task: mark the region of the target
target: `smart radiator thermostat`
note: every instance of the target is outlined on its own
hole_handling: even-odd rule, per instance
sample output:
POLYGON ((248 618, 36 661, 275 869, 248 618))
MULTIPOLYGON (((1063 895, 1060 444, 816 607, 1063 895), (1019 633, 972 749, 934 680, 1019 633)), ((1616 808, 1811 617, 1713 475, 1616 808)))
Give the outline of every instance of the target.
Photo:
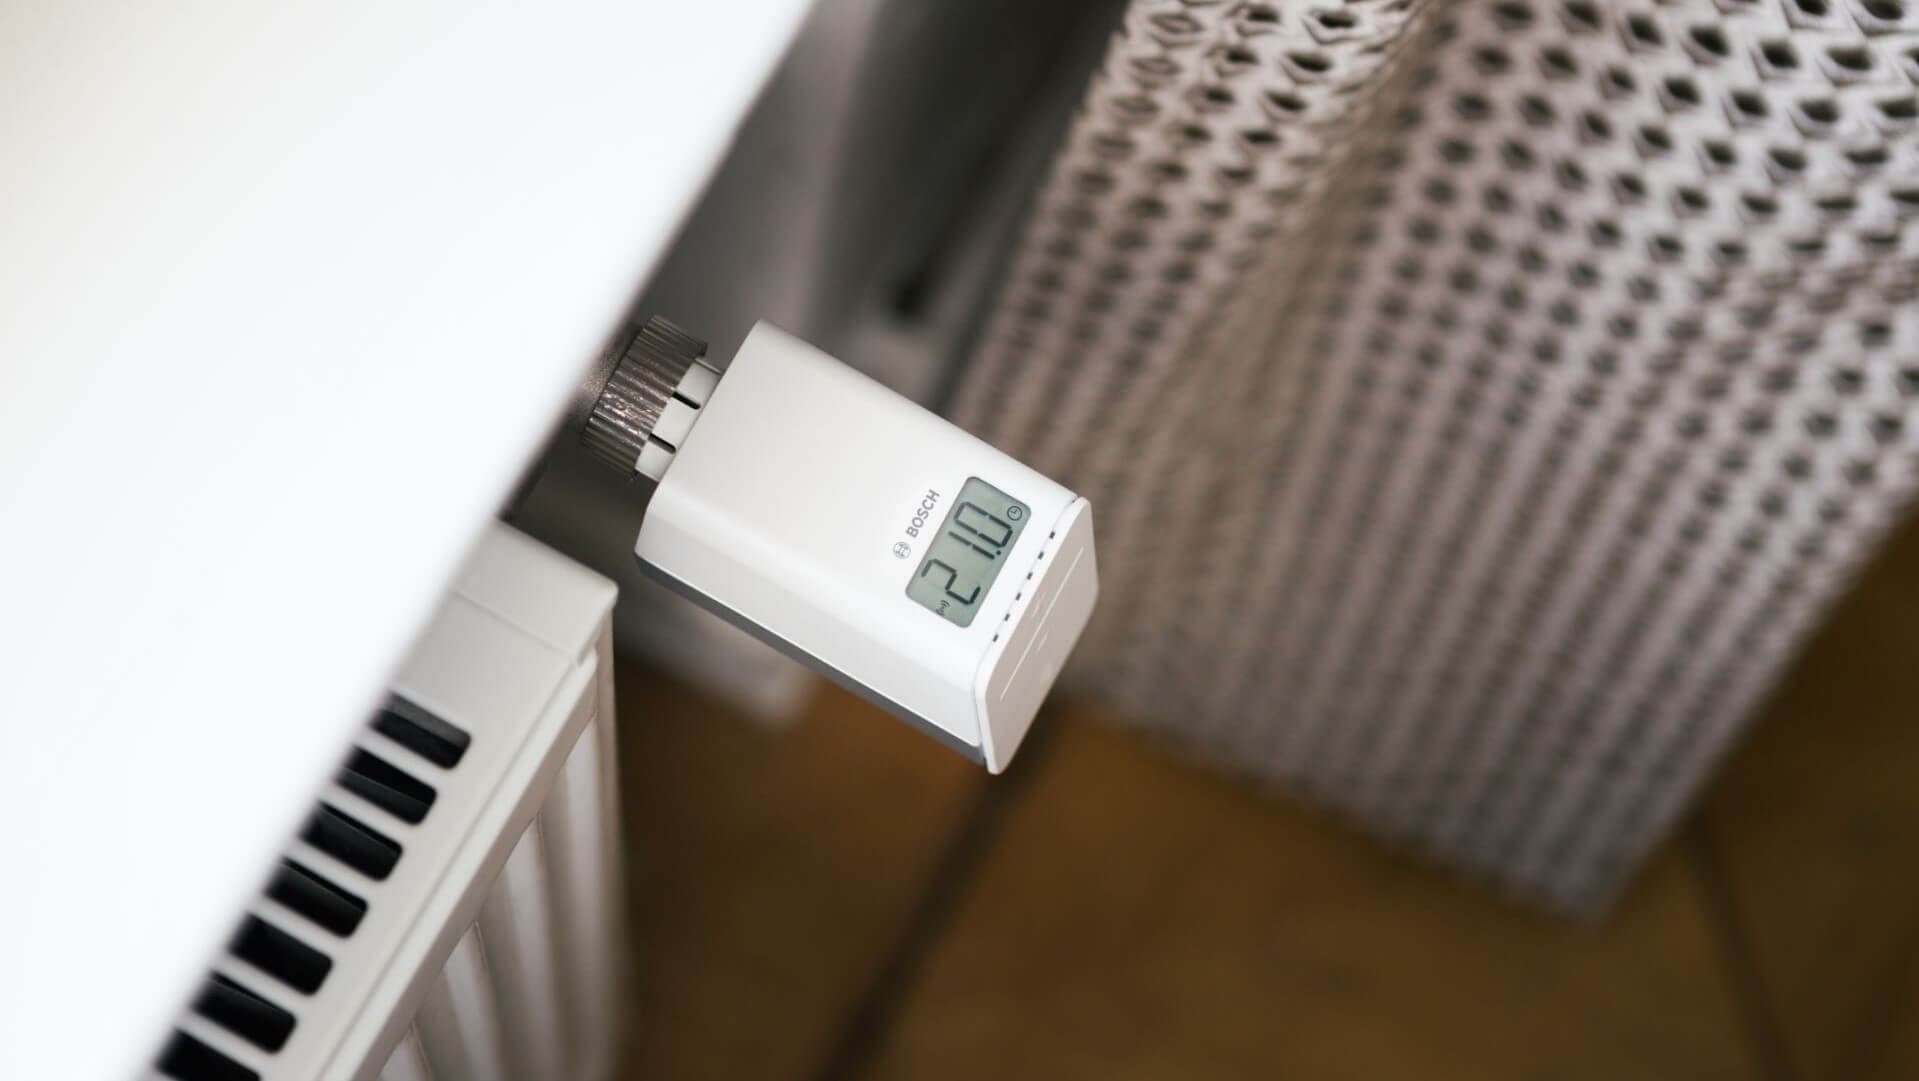
POLYGON ((613 370, 586 423, 584 443, 611 464, 657 480, 635 548, 640 564, 660 581, 999 772, 1011 759, 1091 615, 1099 587, 1088 501, 813 347, 767 324, 755 327, 722 375, 703 361, 704 345, 661 319, 642 327, 613 370))

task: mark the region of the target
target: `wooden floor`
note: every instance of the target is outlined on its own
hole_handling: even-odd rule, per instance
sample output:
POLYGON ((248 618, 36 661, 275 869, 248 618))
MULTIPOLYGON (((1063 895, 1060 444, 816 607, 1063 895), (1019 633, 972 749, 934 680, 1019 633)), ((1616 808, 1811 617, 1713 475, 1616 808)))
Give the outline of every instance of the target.
POLYGON ((1009 775, 990 782, 971 765, 839 691, 823 688, 803 723, 774 733, 637 666, 620 673, 635 946, 629 1077, 849 1081, 854 1079, 1413 1078, 1545 1081, 1640 1078, 1884 1081, 1919 1077, 1919 536, 1908 530, 1835 615, 1693 816, 1602 924, 1570 926, 1522 909, 1249 785, 1191 765, 1090 707, 1066 705, 1048 717, 1009 775))

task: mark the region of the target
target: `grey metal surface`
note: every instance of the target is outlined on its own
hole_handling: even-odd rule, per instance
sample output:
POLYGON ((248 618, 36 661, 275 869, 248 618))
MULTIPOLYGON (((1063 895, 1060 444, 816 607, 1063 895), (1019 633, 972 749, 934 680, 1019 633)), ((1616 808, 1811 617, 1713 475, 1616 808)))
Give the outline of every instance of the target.
POLYGON ((706 352, 706 345, 667 319, 656 315, 642 324, 618 350, 618 360, 604 376, 580 430, 582 445, 607 464, 628 474, 635 470, 641 453, 686 372, 706 352))
POLYGON ((1900 0, 1178 2, 1134 0, 1034 210, 955 410, 959 421, 1090 497, 1100 518, 1107 598, 1080 649, 1077 676, 1207 757, 1307 793, 1447 861, 1564 908, 1603 906, 1670 826, 1828 605, 1910 501, 1919 426, 1919 5, 1900 0))

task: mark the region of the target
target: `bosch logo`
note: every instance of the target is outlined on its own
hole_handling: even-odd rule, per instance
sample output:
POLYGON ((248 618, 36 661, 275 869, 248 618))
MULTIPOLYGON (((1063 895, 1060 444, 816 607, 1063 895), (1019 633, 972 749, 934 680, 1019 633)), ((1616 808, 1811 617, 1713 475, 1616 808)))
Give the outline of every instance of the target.
POLYGON ((936 507, 941 495, 935 490, 929 489, 926 493, 917 509, 912 513, 911 520, 905 530, 907 537, 917 537, 936 507))
POLYGON ((896 542, 891 549, 896 558, 903 560, 908 559, 912 552, 911 539, 918 537, 937 507, 941 497, 937 490, 927 489, 916 508, 911 512, 909 523, 904 529, 905 539, 896 542))

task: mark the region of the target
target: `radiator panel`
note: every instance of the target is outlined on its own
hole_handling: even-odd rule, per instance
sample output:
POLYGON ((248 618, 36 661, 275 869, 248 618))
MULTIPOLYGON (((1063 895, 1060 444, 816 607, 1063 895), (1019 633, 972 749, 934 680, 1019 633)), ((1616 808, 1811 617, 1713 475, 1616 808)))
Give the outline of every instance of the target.
MULTIPOLYGON (((561 914, 559 950, 570 974, 566 985, 574 991, 567 1012, 569 1046, 579 1048, 609 1048, 616 1044, 614 1020, 618 994, 617 954, 609 950, 595 929, 616 925, 619 917, 612 903, 620 894, 609 876, 618 872, 616 813, 612 808, 613 790, 610 774, 613 764, 601 739, 582 738, 557 782, 548 813, 558 909, 561 914)), ((593 1068, 593 1063, 575 1063, 580 1068, 593 1068)))
MULTIPOLYGON (((250 1043, 244 1033, 264 1031, 233 998, 221 1023, 188 1011, 177 1027, 219 1058, 213 1068, 290 1081, 425 1077, 437 1081, 498 1081, 522 1077, 599 1081, 612 1066, 624 936, 616 921, 621 890, 606 633, 614 591, 602 580, 502 527, 486 539, 394 682, 396 696, 356 742, 358 751, 319 802, 335 811, 336 833, 290 841, 285 855, 303 874, 274 886, 252 906, 252 915, 283 931, 299 958, 323 957, 330 968, 308 993, 230 953, 213 960, 212 969, 293 1015, 292 1031, 277 1050, 250 1043), (368 860, 363 837, 336 827, 343 822, 380 835, 390 860, 368 860), (343 896, 364 904, 357 917, 343 896)), ((207 1081, 193 1064, 172 1063, 173 1074, 177 1081, 207 1081)), ((286 959, 256 951, 258 961, 286 968, 286 959)))
POLYGON ((410 1028, 394 1048, 379 1075, 379 1081, 433 1081, 434 1077, 428 1066, 422 1044, 416 1029, 410 1028))
POLYGON ((509 1074, 505 1053, 504 1032, 493 979, 477 928, 470 928, 459 940, 414 1019, 428 1067, 435 1077, 463 1078, 472 1081, 507 1081, 509 1074))
POLYGON ((514 1077, 566 1077, 563 1051, 570 1044, 562 1030, 562 986, 560 959, 551 898, 553 887, 542 839, 539 818, 523 833, 482 910, 480 922, 514 1077))

